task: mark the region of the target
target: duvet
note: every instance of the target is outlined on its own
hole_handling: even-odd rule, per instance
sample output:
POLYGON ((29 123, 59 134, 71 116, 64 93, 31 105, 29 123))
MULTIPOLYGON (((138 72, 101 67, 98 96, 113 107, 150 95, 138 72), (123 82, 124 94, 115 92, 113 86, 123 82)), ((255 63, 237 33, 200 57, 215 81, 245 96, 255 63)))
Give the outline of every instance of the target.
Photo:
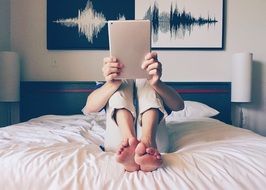
POLYGON ((104 139, 105 127, 105 116, 102 112, 88 116, 78 115, 64 116, 48 115, 33 119, 26 122, 13 125, 0 129, 0 190, 7 190, 98 190, 119 189, 123 190, 150 189, 166 190, 171 189, 194 189, 198 190, 203 189, 265 189, 266 185, 266 138, 247 130, 241 129, 214 119, 206 118, 189 118, 172 121, 167 123, 171 145, 169 153, 163 154, 164 166, 155 171, 146 173, 141 171, 130 173, 124 171, 122 166, 116 163, 113 152, 105 152, 101 149, 104 139))

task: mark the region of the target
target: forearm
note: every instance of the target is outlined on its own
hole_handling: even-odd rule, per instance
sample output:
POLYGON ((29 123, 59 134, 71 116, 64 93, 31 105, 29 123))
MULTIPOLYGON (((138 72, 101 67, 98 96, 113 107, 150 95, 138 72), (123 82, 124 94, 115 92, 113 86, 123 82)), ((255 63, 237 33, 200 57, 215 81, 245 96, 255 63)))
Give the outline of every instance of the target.
POLYGON ((184 107, 184 102, 180 95, 172 88, 167 85, 161 81, 159 81, 151 87, 155 88, 154 89, 160 96, 163 100, 165 105, 173 111, 175 111, 182 110, 184 107))
POLYGON ((111 83, 106 82, 103 86, 95 90, 88 96, 86 104, 84 108, 85 109, 84 111, 88 113, 97 112, 104 108, 107 103, 109 99, 113 94, 119 87, 121 85, 115 85, 111 83))

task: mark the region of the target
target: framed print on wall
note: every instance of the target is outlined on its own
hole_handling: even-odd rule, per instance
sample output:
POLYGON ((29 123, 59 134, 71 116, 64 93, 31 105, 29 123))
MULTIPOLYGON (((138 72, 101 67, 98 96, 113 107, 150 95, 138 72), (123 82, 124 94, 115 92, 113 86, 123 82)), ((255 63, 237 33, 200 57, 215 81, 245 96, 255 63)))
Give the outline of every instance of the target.
POLYGON ((125 20, 134 19, 134 11, 135 1, 133 0, 85 0, 47 0, 47 50, 71 50, 92 49, 109 49, 107 21, 110 20, 125 20))
POLYGON ((224 3, 223 0, 151 0, 135 0, 135 18, 140 19, 150 19, 152 22, 152 45, 153 49, 194 49, 202 48, 215 49, 223 49, 223 7, 224 3))
POLYGON ((107 20, 118 20, 147 19, 151 20, 152 33, 151 36, 152 49, 223 49, 223 34, 224 0, 132 0, 47 0, 47 49, 50 50, 109 50, 107 20))

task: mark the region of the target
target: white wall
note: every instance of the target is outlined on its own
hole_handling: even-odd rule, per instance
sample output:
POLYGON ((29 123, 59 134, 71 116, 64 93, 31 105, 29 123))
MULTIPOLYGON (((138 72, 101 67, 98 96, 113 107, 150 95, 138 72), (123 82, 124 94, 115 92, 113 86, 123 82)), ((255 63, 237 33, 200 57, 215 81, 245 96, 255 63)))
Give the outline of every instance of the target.
MULTIPOLYGON (((228 0, 228 6, 227 19, 228 23, 227 34, 227 51, 231 52, 236 51, 244 51, 246 50, 254 53, 254 57, 252 87, 252 103, 242 104, 244 115, 243 127, 246 128, 251 129, 256 132, 266 136, 266 67, 266 21, 265 23, 266 15, 266 0, 255 0, 251 1, 245 0, 238 1, 232 0, 228 0)), ((235 114, 239 116, 239 108, 234 105, 235 114)))
POLYGON ((10 46, 10 0, 0 0, 0 51, 9 50, 10 46))
MULTIPOLYGON (((18 51, 22 54, 24 62, 22 66, 23 70, 22 77, 23 80, 91 80, 102 79, 101 74, 102 58, 108 55, 108 51, 47 51, 46 46, 46 0, 11 0, 12 12, 11 22, 12 34, 12 48, 18 51)), ((194 51, 160 51, 160 58, 164 65, 164 79, 176 81, 178 80, 183 81, 191 80, 192 81, 198 80, 205 81, 230 81, 230 73, 228 72, 230 69, 230 54, 223 51, 202 51, 198 52, 194 51)))
MULTIPOLYGON (((227 0, 226 11, 225 50, 221 51, 159 51, 159 57, 164 65, 163 75, 163 79, 169 81, 230 81, 231 67, 230 68, 231 56, 234 52, 246 51, 253 52, 255 61, 254 86, 254 97, 260 97, 260 100, 254 100, 254 102, 244 107, 248 107, 246 114, 247 120, 246 124, 251 124, 260 132, 266 133, 265 118, 265 104, 266 94, 262 95, 261 92, 265 92, 266 86, 266 81, 265 77, 266 73, 266 46, 266 21, 266 0, 238 0, 227 0)), ((108 55, 108 51, 48 51, 46 48, 46 0, 11 0, 11 44, 12 50, 18 51, 21 55, 22 59, 22 80, 46 80, 75 81, 98 80, 102 79, 101 72, 102 58, 108 55)))
MULTIPOLYGON (((10 0, 0 0, 0 51, 5 51, 10 49, 10 0)), ((0 127, 8 124, 7 118, 8 116, 6 110, 6 104, 0 102, 0 127)))

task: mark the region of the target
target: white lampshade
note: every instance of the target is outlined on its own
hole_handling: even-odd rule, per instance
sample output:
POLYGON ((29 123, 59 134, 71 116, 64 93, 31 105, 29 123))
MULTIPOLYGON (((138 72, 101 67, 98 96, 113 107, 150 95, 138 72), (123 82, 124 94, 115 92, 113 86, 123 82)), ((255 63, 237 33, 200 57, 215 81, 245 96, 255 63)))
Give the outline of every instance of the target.
POLYGON ((252 68, 252 64, 253 54, 251 53, 237 53, 233 55, 232 60, 232 69, 231 98, 231 102, 250 102, 251 100, 251 82, 252 68))
POLYGON ((2 51, 1 53, 0 51, 0 102, 18 102, 20 99, 20 72, 19 57, 17 53, 13 52, 6 51, 2 51))

